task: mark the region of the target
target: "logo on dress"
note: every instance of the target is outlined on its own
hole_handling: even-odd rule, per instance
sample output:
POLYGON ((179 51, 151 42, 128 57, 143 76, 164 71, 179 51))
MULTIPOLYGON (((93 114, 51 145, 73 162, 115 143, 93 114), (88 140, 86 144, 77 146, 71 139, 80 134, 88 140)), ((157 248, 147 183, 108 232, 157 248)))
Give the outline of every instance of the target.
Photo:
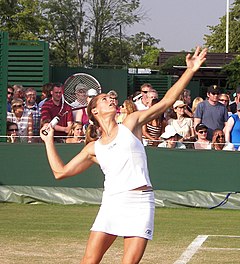
POLYGON ((116 142, 114 143, 110 146, 109 145, 108 150, 112 149, 113 148, 118 144, 116 142))
POLYGON ((148 235, 151 235, 152 234, 152 230, 150 229, 148 229, 144 232, 148 235))

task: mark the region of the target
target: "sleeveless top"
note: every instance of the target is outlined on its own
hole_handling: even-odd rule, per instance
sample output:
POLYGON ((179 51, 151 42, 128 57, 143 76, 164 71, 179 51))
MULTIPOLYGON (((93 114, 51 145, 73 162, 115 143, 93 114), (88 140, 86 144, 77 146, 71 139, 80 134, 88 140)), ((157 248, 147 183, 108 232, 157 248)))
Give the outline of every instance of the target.
POLYGON ((98 139, 95 143, 95 151, 96 157, 105 176, 104 187, 105 191, 112 194, 128 191, 146 185, 152 187, 149 177, 148 169, 147 164, 147 159, 144 147, 142 143, 128 128, 119 123, 117 136, 113 139, 111 143, 102 145, 98 139))
POLYGON ((234 122, 234 124, 230 133, 230 142, 234 144, 235 149, 238 150, 238 149, 240 145, 240 120, 238 116, 238 114, 234 114, 230 116, 233 118, 234 122))
MULTIPOLYGON (((160 135, 161 135, 162 127, 161 122, 159 126, 153 126, 152 124, 148 123, 147 122, 146 127, 147 131, 151 137, 156 138, 154 139, 159 139, 160 135)), ((150 140, 148 140, 148 146, 155 146, 159 144, 159 142, 150 140)))

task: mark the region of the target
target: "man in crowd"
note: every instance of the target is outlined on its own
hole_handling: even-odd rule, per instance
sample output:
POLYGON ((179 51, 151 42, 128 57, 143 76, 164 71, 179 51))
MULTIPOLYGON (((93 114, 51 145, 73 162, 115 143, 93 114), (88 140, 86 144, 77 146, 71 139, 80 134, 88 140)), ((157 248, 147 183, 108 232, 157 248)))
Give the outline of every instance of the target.
POLYGON ((208 88, 207 95, 207 99, 200 103, 198 105, 194 115, 194 124, 195 128, 200 123, 202 123, 208 127, 207 139, 210 140, 212 139, 212 134, 215 129, 219 129, 223 130, 225 126, 228 119, 228 112, 224 104, 219 103, 219 98, 220 90, 218 86, 214 85, 213 85, 209 87, 208 88))
POLYGON ((67 103, 62 101, 63 90, 63 86, 60 84, 55 83, 57 84, 53 84, 53 88, 51 92, 52 98, 44 103, 41 110, 41 122, 43 123, 50 122, 57 115, 60 119, 58 123, 54 128, 55 129, 54 136, 56 136, 55 141, 58 142, 63 142, 63 140, 67 135, 70 129, 73 120, 72 109, 67 103))
POLYGON ((148 98, 147 93, 152 90, 153 90, 153 89, 152 85, 148 83, 144 83, 141 87, 140 89, 142 97, 142 98, 136 101, 135 103, 137 107, 137 110, 144 110, 149 108, 148 103, 148 98))

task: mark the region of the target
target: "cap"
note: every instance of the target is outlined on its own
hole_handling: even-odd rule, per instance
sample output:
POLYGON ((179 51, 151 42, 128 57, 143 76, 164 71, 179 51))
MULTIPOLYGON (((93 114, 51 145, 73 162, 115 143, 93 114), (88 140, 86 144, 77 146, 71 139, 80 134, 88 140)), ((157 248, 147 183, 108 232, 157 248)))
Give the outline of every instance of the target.
POLYGON ((207 92, 210 93, 220 93, 220 88, 216 85, 212 85, 209 87, 208 88, 207 92))
POLYGON ((97 96, 98 94, 98 92, 94 89, 92 88, 87 91, 87 95, 88 97, 97 96))
POLYGON ((160 138, 167 139, 176 135, 179 137, 183 137, 177 133, 173 126, 169 125, 168 124, 165 128, 165 132, 160 136, 162 137, 160 138))
POLYGON ((178 100, 173 104, 173 108, 176 108, 180 106, 185 106, 186 105, 182 100, 178 100))
POLYGON ((202 129, 208 129, 208 128, 205 124, 201 123, 197 124, 197 125, 195 129, 197 132, 202 129))
POLYGON ((240 109, 240 103, 238 103, 237 106, 237 111, 239 111, 240 109))

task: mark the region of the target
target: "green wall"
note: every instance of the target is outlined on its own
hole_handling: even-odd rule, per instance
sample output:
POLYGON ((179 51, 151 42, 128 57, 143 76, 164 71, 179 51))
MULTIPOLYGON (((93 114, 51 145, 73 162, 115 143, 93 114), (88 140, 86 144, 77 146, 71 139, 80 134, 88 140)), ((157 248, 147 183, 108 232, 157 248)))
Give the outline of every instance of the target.
MULTIPOLYGON (((151 180, 155 190, 183 191, 194 190, 200 190, 217 192, 228 191, 240 191, 240 177, 237 169, 240 153, 238 152, 217 151, 177 150, 154 148, 147 148, 149 167, 151 180)), ((58 181, 54 179, 48 164, 43 144, 14 144, 0 143, 0 159, 1 163, 0 180, 1 185, 41 186, 81 187, 86 188, 99 188, 103 187, 103 177, 102 173, 96 164, 81 175, 58 181)), ((58 144, 57 148, 64 161, 68 161, 81 150, 82 145, 74 144, 58 144)))

